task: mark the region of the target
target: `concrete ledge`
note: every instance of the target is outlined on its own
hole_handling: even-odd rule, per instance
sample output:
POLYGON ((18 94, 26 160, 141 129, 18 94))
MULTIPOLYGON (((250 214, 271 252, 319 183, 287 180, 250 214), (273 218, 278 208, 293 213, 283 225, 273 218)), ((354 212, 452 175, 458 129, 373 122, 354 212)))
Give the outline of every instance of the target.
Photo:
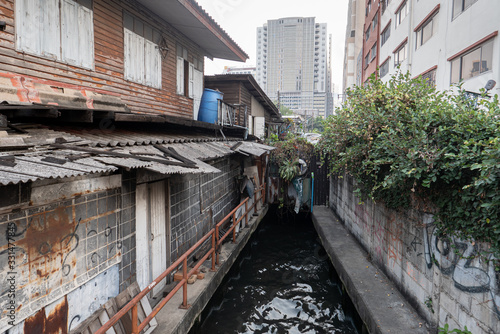
POLYGON ((361 247, 354 237, 350 234, 340 222, 339 218, 328 208, 315 206, 312 217, 314 224, 322 243, 360 316, 370 333, 429 333, 425 322, 416 312, 399 292, 393 282, 386 277, 377 267, 368 260, 369 256, 361 247))
MULTIPOLYGON (((207 271, 203 280, 198 280, 193 284, 188 286, 188 302, 191 306, 188 310, 178 309, 182 302, 182 287, 161 311, 157 314, 156 319, 159 325, 152 333, 171 334, 183 334, 188 333, 197 318, 201 313, 211 298, 247 243, 251 236, 267 213, 269 207, 265 205, 258 213, 256 217, 249 216, 249 227, 241 229, 238 235, 235 244, 229 243, 223 244, 220 256, 220 264, 217 268, 216 272, 207 271)), ((207 260, 205 267, 210 268, 211 262, 207 260)))

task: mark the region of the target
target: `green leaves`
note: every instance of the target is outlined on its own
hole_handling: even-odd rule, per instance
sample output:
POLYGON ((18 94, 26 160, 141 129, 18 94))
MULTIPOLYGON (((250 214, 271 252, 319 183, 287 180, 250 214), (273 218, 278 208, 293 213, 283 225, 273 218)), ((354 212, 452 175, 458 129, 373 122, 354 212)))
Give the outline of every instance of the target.
POLYGON ((300 169, 298 160, 294 161, 285 160, 283 163, 279 168, 279 173, 281 178, 289 182, 293 180, 293 178, 299 174, 300 169))
POLYGON ((435 207, 437 223, 442 232, 458 235, 467 239, 491 242, 493 251, 500 256, 500 238, 496 235, 500 228, 500 110, 498 97, 480 99, 476 105, 466 98, 459 86, 455 94, 448 92, 438 92, 421 79, 411 79, 409 74, 396 74, 387 84, 373 77, 366 86, 355 87, 347 91, 348 98, 341 109, 327 119, 320 148, 331 156, 330 171, 334 173, 344 170, 355 178, 363 195, 385 203, 388 207, 395 208, 409 206, 411 194, 430 200, 435 207))

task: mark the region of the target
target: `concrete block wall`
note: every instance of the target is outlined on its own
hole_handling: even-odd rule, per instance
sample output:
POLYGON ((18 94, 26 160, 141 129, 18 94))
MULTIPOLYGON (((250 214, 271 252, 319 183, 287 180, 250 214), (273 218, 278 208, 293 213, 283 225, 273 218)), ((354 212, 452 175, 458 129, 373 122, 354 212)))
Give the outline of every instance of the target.
MULTIPOLYGON (((76 305, 68 305, 67 297, 69 293, 83 286, 91 280, 106 272, 121 261, 122 255, 119 236, 121 192, 120 188, 114 186, 119 183, 120 175, 113 177, 93 178, 82 183, 97 185, 87 187, 88 192, 79 192, 65 200, 64 190, 72 193, 82 185, 81 179, 72 180, 43 182, 35 182, 32 187, 31 201, 13 209, 9 209, 0 215, 0 242, 0 278, 2 288, 0 292, 0 333, 14 325, 25 327, 24 333, 30 333, 28 324, 39 321, 45 321, 45 308, 54 303, 66 311, 71 307, 76 313, 83 306, 80 301, 75 301, 76 305)), ((68 322, 60 324, 64 331, 70 326, 68 322)))
POLYGON ((340 177, 332 176, 330 191, 330 207, 341 219, 344 224, 366 250, 372 259, 396 284, 400 290, 429 323, 435 327, 441 327, 448 322, 450 329, 467 327, 473 334, 500 333, 500 306, 499 275, 495 270, 496 260, 490 257, 488 262, 480 256, 481 252, 488 249, 488 245, 452 238, 445 238, 436 233, 432 214, 414 209, 403 211, 388 210, 382 203, 375 203, 371 201, 362 201, 354 195, 355 184, 351 177, 344 175, 340 177))
POLYGON ((239 192, 236 183, 236 178, 240 173, 240 166, 232 166, 230 158, 222 158, 209 163, 223 172, 201 175, 177 175, 170 178, 171 232, 171 257, 173 261, 186 251, 231 211, 238 204, 239 192))
POLYGON ((129 286, 136 281, 136 236, 135 232, 136 226, 136 174, 135 170, 130 172, 123 172, 122 176, 121 199, 121 218, 119 226, 119 231, 120 239, 118 247, 120 248, 122 255, 122 259, 119 270, 120 286, 120 292, 124 291, 129 286))

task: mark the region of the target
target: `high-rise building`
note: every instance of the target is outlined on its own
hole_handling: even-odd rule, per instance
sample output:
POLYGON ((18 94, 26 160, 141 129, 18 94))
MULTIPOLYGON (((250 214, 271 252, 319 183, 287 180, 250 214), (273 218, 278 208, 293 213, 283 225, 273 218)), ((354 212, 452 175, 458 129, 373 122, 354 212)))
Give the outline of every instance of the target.
MULTIPOLYGON (((380 45, 379 41, 380 37, 380 11, 379 9, 381 1, 379 0, 367 0, 365 8, 365 18, 363 30, 364 32, 363 36, 362 61, 362 83, 366 82, 371 75, 377 72, 379 61, 379 49, 380 45)), ((392 0, 392 2, 396 2, 396 0, 392 0)))
POLYGON ((250 74, 254 76, 255 78, 256 72, 256 67, 254 66, 225 66, 223 71, 222 74, 250 74))
POLYGON ((264 26, 257 28, 257 81, 271 99, 293 110, 318 110, 320 114, 324 115, 327 108, 329 81, 328 73, 329 69, 328 52, 327 25, 323 23, 316 23, 314 17, 292 17, 268 21, 264 26))
MULTIPOLYGON (((377 73, 385 82, 399 69, 404 72, 409 71, 413 77, 423 76, 439 90, 449 89, 450 85, 463 81, 463 88, 468 91, 477 93, 490 80, 500 81, 500 41, 498 35, 500 24, 498 17, 500 10, 500 0, 451 0, 447 1, 433 0, 420 1, 416 0, 367 0, 365 4, 366 15, 365 20, 363 59, 363 83, 367 80, 371 73, 377 73)), ((500 86, 498 83, 492 92, 496 94, 500 93, 500 86)))
POLYGON ((327 67, 326 90, 326 105, 325 114, 324 116, 326 117, 333 114, 334 106, 334 96, 333 98, 335 91, 334 86, 332 82, 332 36, 330 33, 329 37, 328 60, 327 67))
POLYGON ((343 88, 344 93, 348 87, 352 87, 354 85, 360 84, 362 72, 362 62, 358 64, 358 57, 361 61, 362 55, 365 15, 365 0, 349 0, 347 19, 346 34, 344 56, 343 88))

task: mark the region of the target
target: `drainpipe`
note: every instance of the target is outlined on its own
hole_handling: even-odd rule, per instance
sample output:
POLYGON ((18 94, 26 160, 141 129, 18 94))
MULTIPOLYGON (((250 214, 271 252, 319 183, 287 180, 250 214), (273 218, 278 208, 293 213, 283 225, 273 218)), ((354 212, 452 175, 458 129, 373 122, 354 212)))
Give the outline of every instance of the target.
POLYGON ((409 16, 408 37, 408 63, 407 67, 409 72, 412 73, 412 61, 415 45, 414 47, 413 40, 414 36, 413 29, 414 24, 413 23, 414 14, 413 10, 414 6, 414 1, 416 0, 409 0, 409 16))

